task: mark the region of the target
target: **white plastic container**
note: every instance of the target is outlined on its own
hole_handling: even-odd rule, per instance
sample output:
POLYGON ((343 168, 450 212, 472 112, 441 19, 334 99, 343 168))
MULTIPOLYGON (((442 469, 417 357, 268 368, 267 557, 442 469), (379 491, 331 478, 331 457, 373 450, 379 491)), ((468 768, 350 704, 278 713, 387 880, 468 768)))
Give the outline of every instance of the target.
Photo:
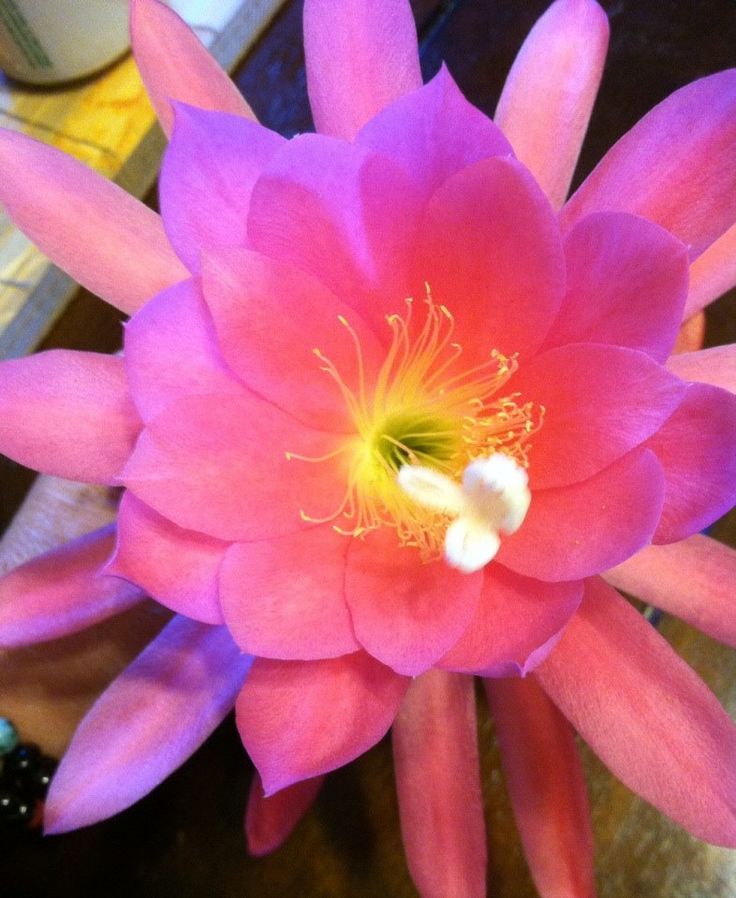
POLYGON ((71 80, 88 75, 106 66, 127 50, 129 44, 127 0, 0 0, 0 68, 12 77, 33 84, 49 84, 71 80))

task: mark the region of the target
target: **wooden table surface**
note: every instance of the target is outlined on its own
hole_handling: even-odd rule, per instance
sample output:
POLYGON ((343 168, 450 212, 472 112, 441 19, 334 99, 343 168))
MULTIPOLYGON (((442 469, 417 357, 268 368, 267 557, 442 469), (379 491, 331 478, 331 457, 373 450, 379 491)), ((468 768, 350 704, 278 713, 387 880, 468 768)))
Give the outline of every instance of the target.
MULTIPOLYGON (((150 796, 119 817, 87 830, 46 840, 0 840, 0 894, 13 898, 61 898, 94 895, 152 898, 302 898, 372 898, 416 896, 403 861, 388 740, 350 766, 330 776, 315 807, 282 850, 265 860, 245 856, 242 834, 242 815, 252 771, 229 720, 188 763, 150 796)), ((665 95, 693 79, 736 64, 736 6, 732 0, 668 0, 660 4, 612 0, 605 3, 612 25, 611 48, 601 92, 576 180, 586 173, 612 142, 665 95)), ((736 898, 736 852, 701 845, 613 779, 592 754, 584 749, 592 802, 600 898, 736 898)), ((451 0, 414 2, 422 40, 422 63, 427 78, 445 61, 470 100, 492 114, 506 72, 525 34, 547 4, 546 0, 451 0)), ((237 81, 264 122, 287 135, 310 129, 300 34, 300 3, 290 2, 246 61, 237 81)), ((512 823, 488 716, 481 711, 480 728, 489 837, 489 897, 531 898, 535 895, 512 823)), ((736 654, 671 618, 660 623, 663 634, 712 687, 732 715, 736 717, 736 654)), ((119 317, 82 292, 44 345, 114 350, 119 342, 119 317)), ((733 292, 709 311, 707 342, 736 342, 733 292)), ((16 466, 0 470, 6 513, 12 509, 29 480, 16 466)), ((715 536, 736 545, 736 519, 733 515, 715 526, 715 536)))

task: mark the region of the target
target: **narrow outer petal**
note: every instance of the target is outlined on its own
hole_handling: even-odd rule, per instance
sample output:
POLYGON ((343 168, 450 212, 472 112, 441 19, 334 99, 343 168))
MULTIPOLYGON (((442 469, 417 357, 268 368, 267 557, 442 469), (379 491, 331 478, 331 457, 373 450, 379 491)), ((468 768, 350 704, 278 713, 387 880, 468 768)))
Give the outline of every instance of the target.
POLYGON ((127 313, 133 312, 160 290, 186 277, 186 270, 173 253, 158 215, 114 184, 62 152, 14 132, 0 130, 0 200, 15 223, 50 259, 86 288, 127 313))
POLYGON ((736 224, 733 224, 725 233, 709 246, 707 250, 690 267, 690 287, 684 311, 684 316, 686 320, 736 285, 736 224))
POLYGON ((376 743, 389 729, 409 682, 364 653, 360 652, 334 659, 306 662, 287 662, 256 659, 251 674, 236 703, 236 721, 242 739, 261 776, 266 796, 302 780, 326 773, 351 761, 376 743))
POLYGON ((156 0, 131 0, 131 38, 137 65, 164 132, 168 135, 173 127, 172 100, 180 100, 197 107, 230 113, 255 119, 254 114, 229 77, 209 54, 195 34, 175 12, 156 0))
POLYGON ((535 672, 543 688, 598 755, 625 784, 700 839, 715 844, 736 848, 736 728, 713 694, 688 665, 677 656, 663 638, 633 607, 599 578, 588 582, 583 606, 571 622, 556 649, 535 672))
POLYGON ((351 140, 363 125, 392 101, 422 85, 415 24, 409 2, 401 0, 306 0, 304 11, 304 34, 307 80, 310 103, 317 131, 351 140))
POLYGON ((422 562, 418 551, 412 547, 399 547, 395 530, 384 528, 367 534, 365 538, 351 540, 345 577, 345 595, 352 617, 356 637, 366 650, 400 673, 414 676, 426 670, 442 657, 467 628, 476 609, 483 582, 482 573, 465 574, 451 568, 442 560, 427 564, 422 562))
POLYGON ((175 103, 175 125, 170 144, 163 161, 159 183, 160 207, 166 233, 177 254, 193 273, 200 272, 202 252, 209 248, 223 246, 245 246, 247 218, 252 189, 263 167, 285 140, 277 134, 253 121, 236 116, 210 112, 180 103, 175 103))
POLYGON ((736 68, 696 81, 677 91, 656 107, 615 144, 562 210, 562 222, 565 229, 591 211, 616 210, 639 215, 660 224, 689 246, 691 259, 695 259, 736 221, 736 167, 733 162, 736 145, 736 68))
POLYGON ((538 21, 525 41, 509 73, 494 116, 496 123, 510 141, 518 159, 531 170, 556 209, 561 206, 567 194, 599 85, 608 44, 609 30, 606 14, 594 0, 557 0, 538 21))
POLYGON ((733 592, 736 581, 736 550, 705 536, 695 535, 676 544, 646 547, 622 564, 607 571, 604 576, 609 583, 657 607, 673 614, 711 636, 736 648, 736 608, 733 592))
POLYGON ((114 525, 109 525, 29 561, 0 578, 0 646, 8 648, 57 638, 83 629, 122 611, 141 600, 145 596, 139 588, 116 577, 103 575, 101 571, 113 548, 115 535, 114 525))
POLYGON ((668 360, 667 368, 684 380, 700 382, 713 385, 728 390, 732 393, 736 393, 736 343, 697 351, 674 355, 668 360))
POLYGON ((559 639, 568 621, 579 605, 582 595, 582 583, 578 581, 555 583, 548 583, 519 576, 498 564, 490 564, 484 570, 484 581, 480 601, 474 617, 463 635, 438 664, 445 669, 481 673, 485 676, 524 676, 546 657, 559 639))
POLYGON ((288 837, 315 800, 325 779, 321 776, 299 782, 269 797, 265 797, 260 777, 256 772, 252 781, 245 815, 245 828, 248 850, 251 855, 258 856, 265 855, 277 849, 288 837))
POLYGON ((100 821, 132 805, 155 787, 195 751, 231 709, 253 659, 241 655, 224 627, 212 627, 176 616, 99 698, 79 727, 52 782, 45 807, 46 833, 61 833, 100 821))
POLYGON ((61 350, 53 350, 25 358, 5 361, 0 368, 0 451, 22 464, 46 473, 83 482, 112 483, 132 450, 141 425, 127 392, 122 359, 101 354, 61 350))
POLYGON ((229 548, 222 566, 220 580, 220 599, 227 624, 234 638, 243 649, 255 655, 286 660, 308 660, 343 655, 359 649, 344 596, 345 560, 350 540, 327 526, 313 528, 272 540, 236 543, 229 548))
POLYGON ((228 547, 227 543, 208 536, 181 528, 159 515, 126 490, 121 502, 118 518, 118 537, 114 555, 106 569, 108 573, 116 574, 137 584, 158 601, 175 611, 200 622, 215 624, 223 622, 218 593, 218 577, 220 565, 228 547))
POLYGON ((573 730, 532 677, 524 678, 484 680, 484 684, 497 733, 505 778, 526 858, 536 886, 542 898, 595 898, 593 839, 585 778, 573 730))
POLYGON ((434 670, 423 674, 412 682, 393 727, 392 739, 402 833, 409 869, 422 898, 483 898, 486 894, 486 836, 480 780, 473 678, 434 670))

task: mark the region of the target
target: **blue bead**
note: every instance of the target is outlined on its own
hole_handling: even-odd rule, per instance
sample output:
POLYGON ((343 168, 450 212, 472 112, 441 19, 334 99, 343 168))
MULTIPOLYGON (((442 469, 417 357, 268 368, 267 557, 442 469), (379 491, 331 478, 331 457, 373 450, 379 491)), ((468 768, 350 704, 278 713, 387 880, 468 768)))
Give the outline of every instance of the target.
POLYGON ((6 718, 0 716, 0 756, 4 755, 13 750, 18 743, 19 739, 17 731, 11 722, 6 718))

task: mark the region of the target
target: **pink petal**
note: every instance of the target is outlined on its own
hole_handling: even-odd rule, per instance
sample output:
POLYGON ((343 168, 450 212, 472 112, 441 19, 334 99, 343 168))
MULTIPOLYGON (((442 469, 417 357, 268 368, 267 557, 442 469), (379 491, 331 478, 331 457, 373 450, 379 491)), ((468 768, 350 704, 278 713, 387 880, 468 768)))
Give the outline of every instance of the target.
POLYGON ((202 110, 176 102, 174 131, 162 165, 159 184, 160 206, 165 229, 171 243, 182 260, 192 272, 199 272, 201 267, 201 253, 208 248, 222 246, 245 246, 247 219, 252 189, 265 164, 284 142, 282 137, 252 121, 236 116, 202 110))
POLYGON ((567 204, 562 214, 563 226, 568 227, 590 212, 601 210, 624 211, 650 219, 670 231, 690 248, 691 259, 696 258, 736 221, 736 167, 732 164, 736 145, 736 70, 729 70, 696 81, 677 91, 656 107, 615 144, 567 204))
POLYGON ((125 610, 144 598, 141 590, 115 577, 102 574, 102 569, 113 548, 115 535, 114 526, 109 525, 26 562, 0 578, 0 645, 7 648, 53 639, 78 631, 125 610))
POLYGON ((324 777, 317 777, 296 783, 269 797, 264 796, 261 779, 256 772, 252 780, 245 817, 245 829, 249 854, 256 856, 262 856, 270 853, 281 846, 313 803, 324 781, 324 777))
POLYGON ((467 628, 475 612, 483 582, 482 574, 463 574, 443 562, 423 563, 417 549, 399 546, 396 531, 384 527, 350 543, 345 576, 345 595, 352 617, 356 637, 366 650, 399 673, 414 676, 426 670, 445 654, 467 628))
POLYGON ((684 380, 700 382, 713 385, 728 390, 732 393, 736 393, 736 343, 725 346, 720 346, 693 352, 684 353, 672 356, 667 363, 668 369, 684 380))
POLYGON ((660 522, 654 537, 654 542, 665 543, 677 541, 705 528, 736 504, 736 396, 718 388, 701 384, 690 384, 678 409, 644 445, 657 454, 665 474, 665 501, 660 522))
POLYGON ((308 429, 270 404, 245 391, 240 395, 217 394, 177 398, 157 417, 151 421, 139 439, 134 452, 120 478, 143 502, 184 529, 197 531, 225 540, 263 539, 309 527, 300 512, 317 519, 337 512, 344 497, 347 475, 335 460, 317 463, 287 456, 293 452, 312 458, 331 453, 341 444, 338 436, 308 429))
POLYGON ((456 317, 458 342, 463 345, 463 360, 470 367, 496 349, 506 354, 528 355, 540 346, 558 309, 564 290, 564 261, 556 220, 546 199, 524 168, 513 159, 491 158, 465 168, 445 182, 432 196, 422 227, 415 268, 415 279, 428 283, 436 302, 445 304, 456 317))
POLYGON ((508 384, 511 391, 520 393, 521 401, 531 401, 544 407, 545 413, 541 428, 531 439, 529 478, 532 490, 560 487, 591 477, 641 443, 659 428, 679 405, 685 390, 684 384, 642 352, 618 347, 595 344, 573 344, 549 350, 524 365, 508 384))
POLYGON ((443 668, 477 673, 482 672, 484 676, 524 676, 547 656, 559 639, 571 615, 576 611, 582 596, 582 582, 547 583, 522 577, 497 564, 489 564, 484 571, 484 581, 480 601, 474 617, 463 635, 438 664, 443 668))
POLYGON ((688 286, 688 260, 686 247, 664 230, 644 219, 620 213, 594 213, 584 218, 571 229, 564 243, 567 262, 567 294, 545 343, 545 348, 576 342, 591 342, 613 344, 643 351, 663 363, 672 350, 682 319, 682 309, 688 286))
POLYGON ((733 224, 725 233, 716 240, 695 260, 690 269, 690 286, 684 312, 685 319, 690 317, 736 285, 736 224, 733 224))
POLYGON ((218 595, 218 576, 220 566, 228 544, 208 536, 181 528, 156 513, 126 490, 122 498, 118 519, 118 537, 115 553, 106 571, 136 583, 150 595, 169 608, 186 616, 205 623, 217 624, 223 621, 218 595))
POLYGON ((291 662, 256 659, 250 676, 236 702, 236 722, 244 744, 260 773, 266 796, 302 780, 326 773, 349 762, 373 746, 388 731, 409 683, 362 651, 338 658, 319 661, 291 662))
POLYGON ((122 359, 99 354, 64 350, 54 350, 25 358, 4 361, 0 369, 0 450, 22 464, 50 474, 84 482, 112 483, 132 450, 141 424, 128 397, 122 359))
POLYGON ((176 616, 125 671, 104 692, 81 723, 52 782, 45 808, 46 833, 61 833, 103 820, 132 805, 159 784, 199 747, 231 709, 253 659, 240 654, 224 627, 211 627, 176 616))
POLYGON ((415 24, 409 3, 404 0, 329 0, 306 0, 304 11, 304 36, 307 78, 310 103, 317 131, 351 140, 364 124, 392 101, 422 86, 415 24))
POLYGON ((345 399, 333 378, 324 371, 325 363, 315 355, 315 348, 334 365, 345 385, 358 397, 360 390, 360 365, 362 361, 364 383, 373 383, 385 353, 376 337, 356 311, 346 305, 318 281, 302 271, 259 254, 242 250, 227 250, 206 256, 203 275, 204 293, 215 322, 220 351, 232 370, 253 390, 309 425, 354 433, 355 427, 345 399), (341 318, 348 324, 360 346, 360 360, 350 333, 341 318))
POLYGON ((561 206, 567 194, 599 86, 608 45, 609 29, 606 14, 594 0, 557 0, 537 22, 524 43, 509 73, 494 116, 496 123, 510 141, 517 156, 532 172, 556 209, 561 206))
POLYGON ((314 660, 347 654, 361 648, 355 638, 344 596, 345 558, 350 540, 328 526, 309 529, 273 540, 234 544, 228 551, 221 570, 220 591, 223 613, 233 637, 244 650, 255 655, 286 660, 314 660))
POLYGON ((486 836, 480 780, 473 678, 439 671, 428 671, 413 681, 404 699, 392 731, 392 739, 402 833, 409 869, 422 898, 483 898, 486 894, 486 836))
POLYGON ((134 403, 144 421, 149 421, 165 409, 168 403, 177 397, 195 394, 243 394, 242 385, 227 368, 220 354, 211 318, 202 297, 198 280, 189 279, 168 289, 155 297, 128 322, 125 328, 124 355, 126 374, 134 403))
POLYGON ((408 254, 419 219, 418 195, 409 178, 395 162, 366 148, 319 135, 307 134, 294 138, 272 160, 252 191, 248 236, 254 249, 311 274, 347 303, 363 311, 382 333, 387 332, 384 314, 403 310, 403 298, 412 292, 407 279, 408 254), (380 289, 389 307, 379 304, 372 293, 380 289))
POLYGON ((125 312, 132 313, 160 290, 186 277, 186 271, 172 251, 158 215, 129 194, 66 154, 15 132, 0 131, 0 169, 4 173, 0 185, 0 199, 8 214, 23 232, 55 263, 81 284, 125 312))
POLYGON ((512 536, 503 541, 497 557, 500 563, 526 576, 555 581, 581 579, 620 563, 650 542, 659 520, 664 497, 664 475, 656 456, 650 450, 636 450, 588 480, 571 486, 534 492, 529 512, 521 528, 512 536))
POLYGON ((388 156, 400 165, 427 199, 445 180, 465 167, 488 157, 512 155, 511 147, 501 132, 490 119, 465 99, 444 64, 437 75, 425 86, 398 99, 366 124, 357 135, 356 142, 388 156))
POLYGON ((627 786, 702 840, 736 848, 736 729, 710 690, 642 616, 601 579, 589 581, 584 602, 554 651, 536 671, 541 685, 602 760, 627 786))
POLYGON ((704 536, 695 535, 676 544, 646 547, 622 564, 606 572, 605 579, 618 588, 673 614, 714 638, 736 647, 736 610, 733 599, 733 591, 736 580, 736 550, 704 536))
POLYGON ((535 682, 533 676, 526 679, 493 679, 484 682, 498 737, 505 778, 527 861, 538 892, 544 898, 595 898, 593 858, 593 839, 585 779, 572 728, 535 682))
POLYGON ((134 52, 140 73, 165 133, 169 134, 173 126, 173 112, 170 100, 180 100, 194 106, 254 118, 254 114, 228 76, 206 50, 197 37, 177 14, 157 0, 131 0, 131 34, 134 52))

